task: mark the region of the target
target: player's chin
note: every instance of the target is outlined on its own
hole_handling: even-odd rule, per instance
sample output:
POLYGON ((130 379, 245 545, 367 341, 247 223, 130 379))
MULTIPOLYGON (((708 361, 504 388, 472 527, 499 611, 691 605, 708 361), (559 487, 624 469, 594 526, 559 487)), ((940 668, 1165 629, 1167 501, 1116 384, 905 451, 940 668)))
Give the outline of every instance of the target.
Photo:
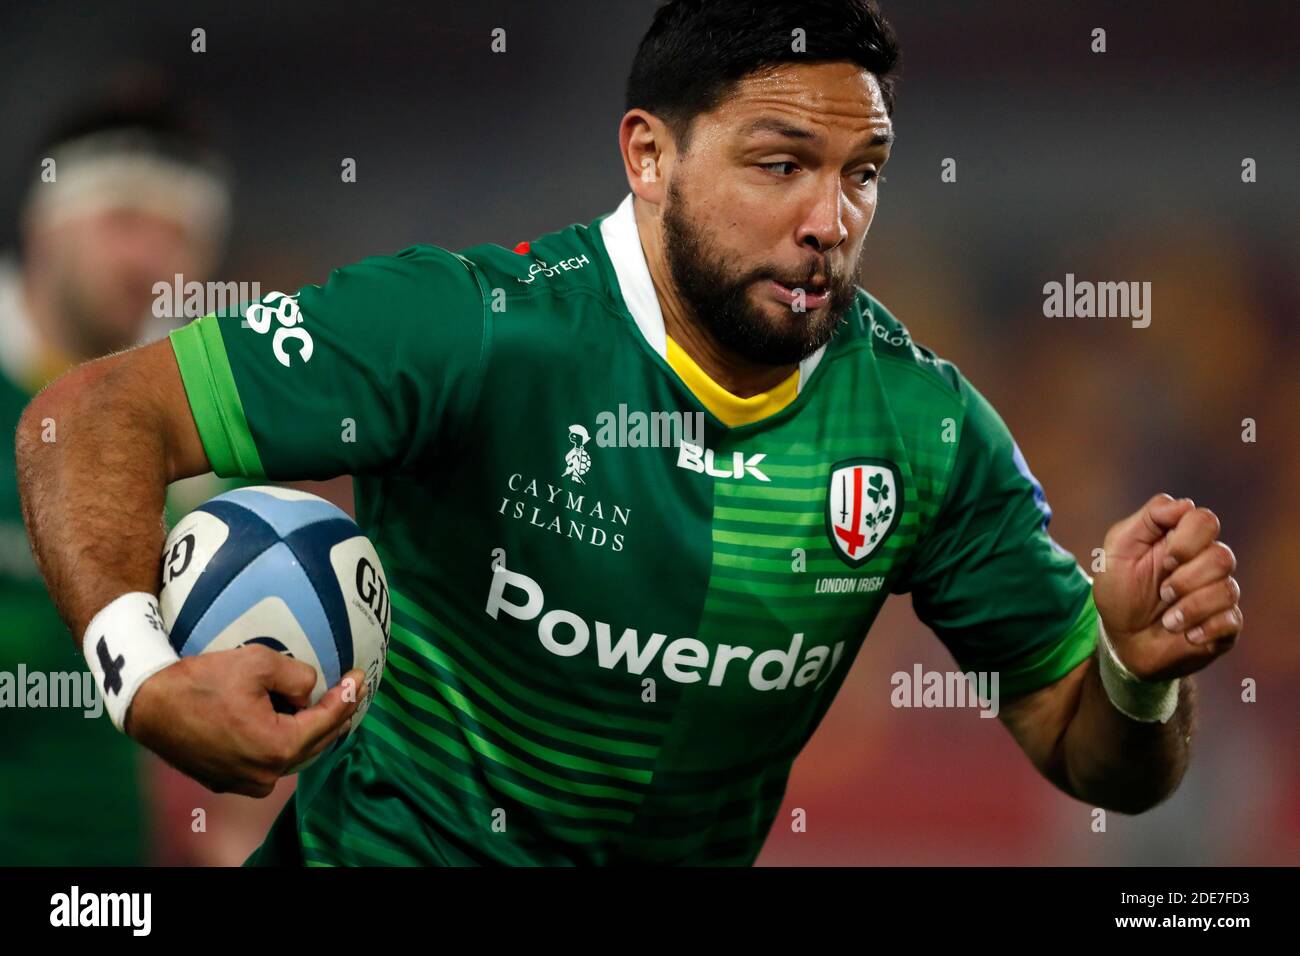
POLYGON ((801 361, 823 344, 829 337, 825 330, 826 323, 822 316, 798 315, 793 316, 787 313, 784 317, 767 325, 765 332, 759 339, 761 344, 750 357, 764 364, 775 366, 795 364, 801 361))

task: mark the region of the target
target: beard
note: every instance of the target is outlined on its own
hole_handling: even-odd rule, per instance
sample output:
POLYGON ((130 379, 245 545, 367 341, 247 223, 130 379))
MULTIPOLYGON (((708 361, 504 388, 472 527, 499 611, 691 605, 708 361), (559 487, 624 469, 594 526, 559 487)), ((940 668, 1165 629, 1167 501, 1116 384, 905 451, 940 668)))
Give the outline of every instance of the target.
POLYGON ((765 366, 795 365, 828 342, 855 299, 856 289, 852 277, 834 274, 828 260, 819 268, 815 260, 801 276, 763 267, 735 276, 729 274, 727 258, 691 218, 675 182, 670 183, 662 215, 665 254, 673 281, 697 324, 707 331, 721 348, 753 364, 765 366), (783 307, 776 318, 751 301, 750 290, 765 279, 775 279, 790 288, 807 288, 819 271, 825 277, 831 297, 823 307, 800 312, 783 307))

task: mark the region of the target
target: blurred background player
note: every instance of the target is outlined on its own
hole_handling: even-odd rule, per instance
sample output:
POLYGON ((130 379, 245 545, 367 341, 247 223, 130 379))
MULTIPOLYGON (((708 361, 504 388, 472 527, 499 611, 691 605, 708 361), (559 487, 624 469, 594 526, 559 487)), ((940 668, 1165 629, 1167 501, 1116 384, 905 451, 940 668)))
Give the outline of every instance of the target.
MULTIPOLYGON (((22 210, 20 252, 0 258, 0 411, 10 436, 29 397, 72 365, 161 336, 182 319, 154 306, 156 282, 207 280, 221 255, 230 212, 229 183, 224 167, 177 104, 156 93, 135 90, 71 116, 47 137, 33 162, 22 210)), ((0 865, 138 864, 149 860, 149 788, 144 782, 144 752, 100 717, 100 709, 83 696, 84 706, 32 706, 34 681, 52 687, 58 674, 73 675, 80 694, 84 669, 47 594, 31 556, 19 509, 12 440, 0 446, 0 674, 10 674, 16 700, 4 702, 4 743, 0 750, 0 865)), ((187 495, 176 485, 168 509, 180 513, 219 490, 200 478, 187 495)), ((49 434, 54 439, 76 423, 53 422, 49 434)))

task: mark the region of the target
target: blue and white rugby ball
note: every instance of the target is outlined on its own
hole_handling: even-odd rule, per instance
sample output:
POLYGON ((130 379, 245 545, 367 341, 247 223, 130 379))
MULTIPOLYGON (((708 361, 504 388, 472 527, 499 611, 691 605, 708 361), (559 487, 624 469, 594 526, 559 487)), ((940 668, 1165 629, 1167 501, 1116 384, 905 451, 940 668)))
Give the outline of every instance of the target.
POLYGON ((287 488, 261 486, 238 489, 212 498, 180 520, 168 536, 163 554, 160 608, 173 646, 182 657, 258 643, 314 666, 318 677, 310 699, 315 703, 351 669, 360 668, 366 672, 367 691, 353 719, 350 734, 355 733, 374 698, 383 670, 390 633, 391 607, 387 581, 374 546, 345 512, 318 496, 287 488))

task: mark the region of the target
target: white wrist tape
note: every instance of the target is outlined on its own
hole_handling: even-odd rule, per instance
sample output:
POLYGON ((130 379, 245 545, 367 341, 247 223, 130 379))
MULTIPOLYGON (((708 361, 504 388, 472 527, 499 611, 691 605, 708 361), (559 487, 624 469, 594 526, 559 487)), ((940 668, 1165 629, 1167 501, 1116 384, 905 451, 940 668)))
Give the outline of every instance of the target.
POLYGON ((1167 722, 1177 709, 1180 680, 1176 678, 1164 681, 1144 681, 1134 675, 1118 657, 1099 618, 1099 672, 1101 681, 1109 699, 1116 708, 1131 719, 1141 722, 1167 722))
POLYGON ((158 671, 180 659, 170 644, 156 596, 143 592, 131 592, 120 596, 101 609, 91 620, 83 637, 82 650, 113 724, 122 731, 130 703, 141 684, 158 671))

